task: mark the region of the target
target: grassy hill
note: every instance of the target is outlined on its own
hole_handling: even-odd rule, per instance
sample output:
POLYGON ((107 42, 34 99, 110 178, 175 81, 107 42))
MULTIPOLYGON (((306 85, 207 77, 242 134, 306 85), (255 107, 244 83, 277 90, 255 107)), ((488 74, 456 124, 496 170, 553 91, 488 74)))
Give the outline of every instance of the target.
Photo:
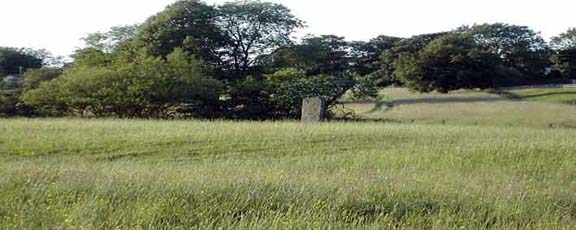
MULTIPOLYGON (((570 229, 576 227, 576 130, 570 129, 444 125, 383 123, 332 123, 305 125, 294 122, 227 122, 43 119, 35 120, 18 119, 0 121, 0 229, 112 229, 158 229, 223 228, 272 229, 285 228, 308 229, 396 228, 467 229, 570 229)), ((406 108, 417 105, 413 103, 396 107, 407 113, 406 108)), ((499 100, 469 103, 514 103, 499 100)), ((449 102, 455 106, 470 106, 463 102, 449 102)), ((474 98, 475 93, 462 93, 467 98, 474 98)))
POLYGON ((448 94, 422 94, 414 93, 402 88, 390 88, 382 92, 383 97, 380 101, 351 102, 345 103, 346 107, 356 111, 357 116, 364 119, 381 120, 404 123, 436 124, 472 125, 507 127, 553 127, 576 128, 576 106, 572 105, 576 98, 576 88, 552 89, 534 89, 512 90, 500 95, 476 91, 459 91, 448 94))

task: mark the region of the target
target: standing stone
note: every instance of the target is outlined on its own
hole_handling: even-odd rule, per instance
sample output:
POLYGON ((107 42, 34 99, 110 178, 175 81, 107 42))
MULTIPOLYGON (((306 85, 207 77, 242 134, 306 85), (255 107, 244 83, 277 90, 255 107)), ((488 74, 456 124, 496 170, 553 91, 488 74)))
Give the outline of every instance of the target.
POLYGON ((313 97, 311 98, 307 98, 303 99, 302 108, 302 116, 301 118, 302 122, 310 122, 308 123, 317 122, 321 122, 324 120, 324 116, 326 111, 326 100, 320 97, 313 97))

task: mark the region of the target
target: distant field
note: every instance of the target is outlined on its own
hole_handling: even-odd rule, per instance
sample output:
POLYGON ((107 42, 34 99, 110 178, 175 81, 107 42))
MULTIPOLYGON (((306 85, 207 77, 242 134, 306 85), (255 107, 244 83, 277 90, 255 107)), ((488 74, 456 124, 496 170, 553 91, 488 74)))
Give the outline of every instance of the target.
POLYGON ((572 104, 576 99, 576 88, 554 89, 532 89, 511 91, 502 96, 478 91, 459 91, 448 94, 423 94, 413 93, 401 88, 391 88, 382 91, 383 99, 379 101, 356 102, 346 103, 346 107, 356 111, 357 116, 361 118, 406 123, 437 124, 470 125, 497 126, 502 127, 515 127, 519 126, 530 127, 553 127, 576 128, 576 106, 572 104))
MULTIPOLYGON (((0 120, 0 229, 188 229, 192 228, 303 229, 380 229, 384 228, 443 229, 574 229, 576 225, 576 130, 568 129, 377 123, 330 123, 311 125, 288 122, 242 123, 226 122, 97 120, 50 119, 41 120, 0 120)), ((465 98, 474 98, 475 93, 464 93, 465 98)), ((509 103, 496 100, 481 103, 509 103)))
POLYGON ((576 87, 574 88, 561 88, 557 89, 551 88, 549 89, 545 88, 537 89, 533 89, 513 90, 509 92, 520 99, 531 101, 546 102, 557 103, 561 103, 576 106, 576 87))

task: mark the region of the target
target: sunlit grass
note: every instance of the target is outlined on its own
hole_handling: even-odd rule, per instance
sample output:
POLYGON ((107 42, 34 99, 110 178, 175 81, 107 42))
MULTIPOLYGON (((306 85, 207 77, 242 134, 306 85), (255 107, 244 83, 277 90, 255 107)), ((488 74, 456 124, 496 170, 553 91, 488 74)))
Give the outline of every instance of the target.
POLYGON ((383 91, 384 98, 378 102, 369 101, 360 103, 356 102, 346 103, 346 107, 355 111, 358 117, 366 119, 374 119, 405 123, 436 124, 473 125, 507 127, 531 127, 544 128, 555 127, 576 128, 576 106, 558 103, 576 99, 575 89, 541 89, 510 91, 514 95, 519 94, 513 98, 507 96, 475 91, 459 91, 448 94, 422 94, 414 93, 402 88, 391 88, 383 91))
POLYGON ((571 105, 576 105, 576 88, 537 88, 535 89, 529 89, 513 90, 509 92, 513 94, 520 99, 531 101, 546 102, 557 103, 561 103, 571 105))
POLYGON ((232 228, 265 229, 294 228, 305 229, 348 228, 517 229, 569 229, 576 226, 576 130, 409 124, 377 123, 328 123, 316 125, 305 125, 293 122, 219 122, 116 120, 19 120, 0 120, 0 229, 89 228, 147 229, 232 228))

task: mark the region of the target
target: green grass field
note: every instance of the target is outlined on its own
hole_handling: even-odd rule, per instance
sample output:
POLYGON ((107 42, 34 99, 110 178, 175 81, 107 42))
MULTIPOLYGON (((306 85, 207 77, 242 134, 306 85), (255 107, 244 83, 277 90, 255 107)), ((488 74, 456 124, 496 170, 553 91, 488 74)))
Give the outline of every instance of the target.
POLYGON ((520 99, 524 99, 524 100, 544 102, 561 103, 571 105, 576 105, 576 86, 575 88, 571 88, 553 89, 555 88, 547 89, 529 89, 515 90, 509 91, 514 95, 515 95, 520 99))
MULTIPOLYGON (((569 114, 574 108, 562 104, 512 100, 489 94, 474 92, 459 92, 449 95, 415 95, 400 89, 390 89, 386 95, 401 105, 360 114, 399 122, 359 122, 311 124, 292 122, 231 122, 53 119, 0 119, 0 229, 347 229, 576 229, 576 129, 564 126, 549 127, 547 123, 573 121, 569 114), (543 109, 557 109, 547 112, 555 119, 540 117, 543 109), (481 114, 493 114, 484 119, 481 114)), ((379 103, 350 103, 358 109, 373 110, 379 103)))
POLYGON ((379 101, 355 102, 345 103, 346 107, 354 110, 359 118, 404 123, 467 125, 472 125, 504 127, 533 127, 538 128, 553 127, 576 128, 576 106, 572 105, 570 101, 576 101, 576 88, 554 89, 536 89, 514 90, 509 92, 505 95, 498 95, 475 91, 459 91, 448 94, 422 94, 412 93, 405 89, 399 88, 393 88, 383 91, 383 99, 379 101))
POLYGON ((193 122, 96 120, 0 120, 0 156, 0 226, 5 229, 84 228, 134 228, 141 229, 176 228, 331 228, 493 228, 497 229, 556 228, 573 228, 576 224, 576 130, 558 129, 511 128, 371 123, 330 123, 318 125, 305 125, 287 122, 272 123, 193 122))

